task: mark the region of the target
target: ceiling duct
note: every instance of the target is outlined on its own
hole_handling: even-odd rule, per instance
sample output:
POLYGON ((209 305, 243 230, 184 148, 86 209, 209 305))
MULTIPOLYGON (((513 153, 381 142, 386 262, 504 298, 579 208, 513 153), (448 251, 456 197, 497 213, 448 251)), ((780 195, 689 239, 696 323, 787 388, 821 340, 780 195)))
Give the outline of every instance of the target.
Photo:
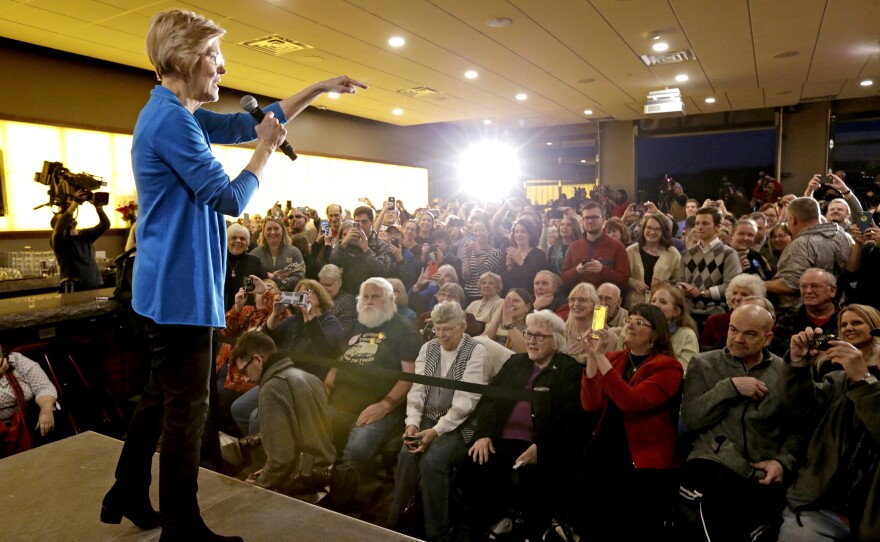
POLYGON ((253 49, 263 53, 278 56, 302 50, 313 49, 312 46, 286 38, 276 34, 248 41, 240 42, 239 45, 253 49))
POLYGON ((397 90, 396 93, 412 98, 422 98, 434 95, 440 94, 440 92, 431 88, 422 86, 423 87, 415 87, 407 89, 397 90))

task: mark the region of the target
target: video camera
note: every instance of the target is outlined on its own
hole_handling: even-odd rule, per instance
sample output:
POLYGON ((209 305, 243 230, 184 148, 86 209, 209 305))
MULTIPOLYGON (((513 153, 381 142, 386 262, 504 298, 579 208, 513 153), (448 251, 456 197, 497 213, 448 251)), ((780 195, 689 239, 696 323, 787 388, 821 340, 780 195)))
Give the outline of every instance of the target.
POLYGON ((44 161, 42 171, 35 172, 34 181, 49 187, 48 191, 49 201, 33 209, 38 209, 45 206, 59 207, 56 214, 66 210, 70 202, 75 196, 76 190, 84 190, 89 193, 85 201, 89 201, 97 207, 109 204, 109 192, 96 192, 95 190, 108 185, 102 178, 86 173, 73 173, 63 166, 62 162, 54 162, 44 161))

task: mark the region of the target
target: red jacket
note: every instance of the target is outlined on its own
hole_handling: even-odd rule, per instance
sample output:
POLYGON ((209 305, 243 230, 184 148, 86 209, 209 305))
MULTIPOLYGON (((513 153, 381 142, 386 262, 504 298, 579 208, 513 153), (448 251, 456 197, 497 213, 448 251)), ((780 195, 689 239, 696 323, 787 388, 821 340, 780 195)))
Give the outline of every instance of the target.
POLYGON ((679 401, 675 400, 680 394, 684 371, 682 366, 675 358, 662 354, 651 355, 639 368, 628 383, 621 377, 628 362, 629 349, 606 354, 613 368, 604 375, 600 373, 589 379, 584 372, 581 388, 581 403, 585 411, 602 411, 594 433, 598 433, 604 421, 609 399, 623 412, 624 426, 631 454, 636 468, 667 469, 676 468, 680 463, 677 442, 677 425, 679 401))
POLYGON ((604 233, 592 243, 584 237, 573 242, 566 251, 562 266, 561 277, 565 286, 569 290, 581 282, 589 282, 598 288, 602 283, 610 282, 618 286, 623 292, 627 288, 630 273, 629 260, 624 245, 604 233), (576 269, 578 264, 592 259, 601 260, 604 269, 597 273, 586 272, 580 274, 576 269))

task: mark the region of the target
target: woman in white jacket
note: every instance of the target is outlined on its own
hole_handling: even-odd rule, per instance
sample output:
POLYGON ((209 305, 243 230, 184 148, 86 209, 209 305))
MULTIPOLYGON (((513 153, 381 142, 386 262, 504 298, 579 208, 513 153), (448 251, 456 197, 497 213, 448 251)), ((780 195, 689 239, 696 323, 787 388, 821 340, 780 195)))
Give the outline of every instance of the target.
POLYGON ((642 220, 640 226, 640 233, 638 242, 632 244, 626 249, 628 257, 630 270, 629 287, 626 297, 626 309, 641 303, 650 303, 650 291, 653 284, 659 281, 672 281, 677 275, 680 264, 680 252, 672 245, 672 221, 662 214, 648 214, 642 220))

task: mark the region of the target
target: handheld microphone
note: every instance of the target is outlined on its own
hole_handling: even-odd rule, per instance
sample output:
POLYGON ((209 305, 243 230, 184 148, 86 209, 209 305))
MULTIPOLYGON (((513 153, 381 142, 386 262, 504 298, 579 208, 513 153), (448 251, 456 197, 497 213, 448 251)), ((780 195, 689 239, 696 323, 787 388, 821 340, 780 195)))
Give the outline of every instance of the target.
MULTIPOLYGON (((259 107, 255 98, 250 95, 245 95, 240 99, 240 104, 243 109, 251 114, 258 123, 262 122, 265 117, 264 111, 259 107)), ((290 158, 290 160, 295 161, 298 157, 295 151, 288 141, 284 140, 279 147, 284 154, 290 158)))

